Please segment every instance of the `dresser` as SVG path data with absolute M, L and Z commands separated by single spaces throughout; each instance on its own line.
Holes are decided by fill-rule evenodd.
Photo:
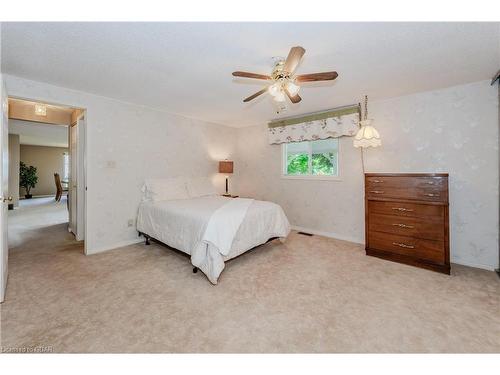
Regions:
M 366 254 L 377 257 L 449 274 L 450 270 L 449 253 L 449 225 L 448 174 L 380 174 L 366 173 L 365 178 L 365 222 Z

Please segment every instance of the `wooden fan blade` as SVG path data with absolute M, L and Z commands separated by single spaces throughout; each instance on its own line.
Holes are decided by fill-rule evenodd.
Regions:
M 243 100 L 243 102 L 248 102 L 259 96 L 267 91 L 267 88 L 265 88 L 252 95 Z
M 294 47 L 292 47 L 285 62 L 283 70 L 286 72 L 290 73 L 290 74 L 294 72 L 298 65 L 301 59 L 305 52 L 305 48 L 298 46 Z
M 295 104 L 301 101 L 301 97 L 297 94 L 294 96 L 291 95 L 287 89 L 285 89 L 285 91 L 287 95 L 291 101 L 291 102 Z
M 330 72 L 316 73 L 308 74 L 304 74 L 296 76 L 296 81 L 299 82 L 303 82 L 324 81 L 333 80 L 338 77 L 338 73 L 334 71 Z
M 240 71 L 236 71 L 232 73 L 233 76 L 240 77 L 250 78 L 267 80 L 271 80 L 272 78 L 268 75 L 266 75 L 254 73 Z

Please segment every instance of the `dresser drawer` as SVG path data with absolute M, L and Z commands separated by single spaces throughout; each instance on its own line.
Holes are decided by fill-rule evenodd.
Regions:
M 444 234 L 443 221 L 437 220 L 429 217 L 425 218 L 406 217 L 402 216 L 392 215 L 370 214 L 368 219 L 369 221 L 368 231 L 374 231 L 388 233 L 405 236 L 416 237 L 416 238 L 443 241 L 444 239 Z
M 428 176 L 422 177 L 386 176 L 379 177 L 366 177 L 366 196 L 370 199 L 393 199 L 416 200 L 435 202 L 448 202 L 447 177 L 432 177 Z
M 441 190 L 434 188 L 402 187 L 396 188 L 397 187 L 371 188 L 367 186 L 366 191 L 366 195 L 368 199 L 390 199 L 413 200 L 435 202 L 441 202 L 446 203 L 448 200 L 448 195 L 446 190 Z
M 444 207 L 440 205 L 434 205 L 413 203 L 384 201 L 377 201 L 371 200 L 367 202 L 368 206 L 367 209 L 370 214 L 378 214 L 398 216 L 408 217 L 423 218 L 444 219 Z
M 369 231 L 368 236 L 368 245 L 370 249 L 375 249 L 412 257 L 422 260 L 443 264 L 445 263 L 444 241 L 434 241 L 403 236 L 373 231 Z
M 371 177 L 366 177 L 366 184 L 371 188 L 377 189 L 380 188 L 419 188 L 423 189 L 432 188 L 440 190 L 447 188 L 447 177 L 437 176 L 438 177 L 425 176 L 417 177 L 395 176 L 373 176 Z

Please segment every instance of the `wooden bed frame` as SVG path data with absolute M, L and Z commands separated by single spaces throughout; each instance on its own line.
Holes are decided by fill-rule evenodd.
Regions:
M 152 240 L 161 245 L 167 247 L 172 250 L 184 256 L 189 257 L 190 257 L 190 254 L 188 254 L 178 249 L 176 249 L 150 236 L 145 233 L 138 231 L 139 236 L 144 236 L 145 240 L 145 245 L 150 245 Z M 276 239 L 280 239 L 280 237 L 272 237 L 265 242 L 250 249 L 235 257 L 228 260 L 228 262 L 241 256 L 247 253 Z M 193 273 L 197 273 L 198 272 L 198 268 L 197 267 L 193 267 Z

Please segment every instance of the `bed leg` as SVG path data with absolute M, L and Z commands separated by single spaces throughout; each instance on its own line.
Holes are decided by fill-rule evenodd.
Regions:
M 193 273 L 197 273 L 198 272 L 198 268 L 197 267 L 193 267 Z
M 144 234 L 145 240 L 145 245 L 150 245 L 150 237 L 148 235 Z

